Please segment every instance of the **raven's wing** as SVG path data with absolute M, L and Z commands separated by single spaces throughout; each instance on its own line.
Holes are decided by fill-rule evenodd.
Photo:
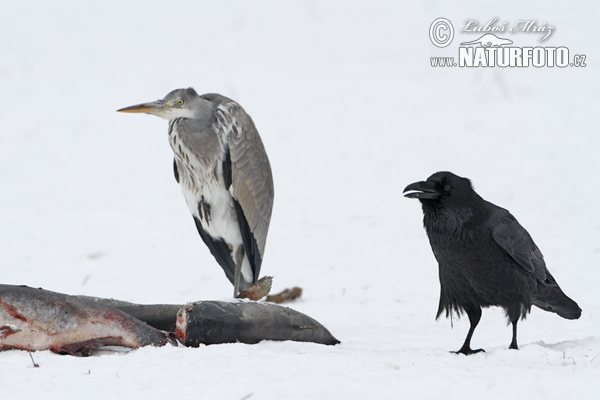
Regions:
M 272 212 L 274 193 L 273 179 L 270 164 L 263 143 L 253 122 L 241 106 L 233 101 L 222 105 L 231 119 L 231 124 L 228 141 L 228 157 L 224 161 L 223 170 L 226 185 L 234 199 L 245 250 L 253 270 L 255 279 L 257 279 L 259 274 Z
M 543 256 L 541 252 L 527 231 L 519 223 L 514 216 L 507 211 L 503 210 L 491 227 L 492 237 L 522 268 L 531 273 L 541 282 L 545 281 L 548 273 Z

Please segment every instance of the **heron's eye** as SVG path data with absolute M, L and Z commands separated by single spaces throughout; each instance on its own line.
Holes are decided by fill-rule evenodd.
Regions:
M 451 190 L 451 186 L 448 184 L 444 186 L 444 190 L 445 192 L 449 192 Z
M 184 100 L 183 99 L 179 99 L 177 102 L 178 105 L 180 106 L 184 104 Z

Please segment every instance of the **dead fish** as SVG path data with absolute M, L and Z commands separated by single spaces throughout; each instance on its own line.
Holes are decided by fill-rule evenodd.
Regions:
M 294 287 L 290 289 L 286 289 L 279 293 L 274 295 L 270 295 L 266 296 L 266 301 L 269 302 L 280 304 L 285 302 L 292 301 L 302 296 L 302 288 Z
M 169 305 L 165 304 L 143 305 L 111 299 L 91 298 L 100 303 L 115 307 L 159 329 L 170 332 L 175 332 L 178 339 L 186 346 L 197 347 L 201 344 L 243 343 L 254 344 L 262 340 L 311 342 L 328 345 L 335 345 L 341 343 L 321 323 L 304 314 L 289 308 L 267 303 L 247 302 L 200 301 L 184 305 Z
M 90 355 L 94 349 L 104 346 L 120 346 L 135 348 L 149 345 L 162 346 L 168 343 L 175 343 L 167 334 L 129 315 L 115 307 L 97 302 L 92 299 L 81 296 L 73 296 L 25 286 L 0 285 L 0 350 L 14 349 L 31 350 L 50 350 L 56 353 Z
M 269 276 L 265 276 L 256 282 L 242 293 L 237 296 L 238 299 L 247 299 L 257 301 L 268 295 L 270 291 L 272 286 L 272 282 L 273 278 Z
M 232 343 L 238 342 L 252 344 L 265 340 L 283 341 L 287 340 L 318 343 L 328 345 L 335 345 L 341 343 L 325 327 L 311 317 L 289 308 L 267 303 L 246 302 L 234 303 L 211 301 L 202 301 L 187 305 L 180 310 L 177 315 L 176 336 L 186 346 L 197 347 L 201 344 L 209 344 Z

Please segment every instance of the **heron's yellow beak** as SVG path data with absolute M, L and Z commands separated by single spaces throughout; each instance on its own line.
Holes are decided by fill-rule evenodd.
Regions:
M 171 101 L 158 100 L 154 102 L 144 103 L 123 108 L 117 110 L 117 112 L 132 113 L 144 113 L 148 114 L 155 115 L 162 113 L 171 109 L 173 105 Z

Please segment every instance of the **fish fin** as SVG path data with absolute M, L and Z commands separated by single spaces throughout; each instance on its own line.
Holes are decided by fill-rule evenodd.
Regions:
M 3 339 L 13 334 L 20 332 L 21 330 L 19 329 L 14 326 L 9 325 L 5 325 L 5 326 L 0 327 L 0 339 Z
M 73 355 L 79 352 L 84 356 L 90 356 L 93 351 L 103 346 L 110 345 L 122 345 L 122 336 L 108 336 L 104 337 L 91 339 L 84 341 L 72 343 L 65 344 L 56 349 L 51 348 L 52 351 L 56 353 L 69 354 Z
M 271 289 L 272 285 L 272 277 L 266 276 L 259 280 L 247 289 L 242 293 L 237 296 L 237 298 L 243 298 L 255 301 L 257 301 L 268 295 Z

